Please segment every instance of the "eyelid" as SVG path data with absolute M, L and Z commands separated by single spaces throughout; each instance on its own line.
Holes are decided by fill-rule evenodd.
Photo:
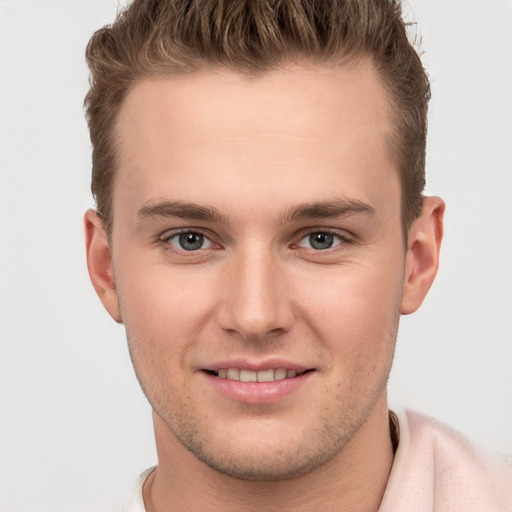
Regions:
M 220 248 L 221 244 L 215 241 L 213 235 L 207 230 L 201 228 L 188 227 L 184 228 L 178 228 L 166 230 L 158 238 L 158 242 L 165 244 L 166 250 L 170 250 L 191 255 L 201 251 Z M 209 243 L 211 247 L 202 248 L 195 251 L 188 251 L 171 244 L 170 240 L 173 238 L 182 234 L 187 234 L 192 233 L 203 236 Z
M 189 227 L 182 227 L 180 228 L 168 229 L 158 236 L 157 242 L 164 245 L 166 250 L 174 251 L 191 255 L 198 252 L 213 249 L 221 249 L 223 245 L 211 231 L 203 228 Z M 341 246 L 354 242 L 356 238 L 353 234 L 343 229 L 328 227 L 308 227 L 300 230 L 294 237 L 297 241 L 291 244 L 292 248 L 308 250 L 312 250 L 316 252 L 322 252 L 326 253 L 330 251 L 335 250 Z M 202 235 L 212 246 L 194 251 L 187 251 L 170 244 L 170 239 L 181 234 L 187 233 L 196 233 Z M 301 241 L 315 233 L 323 233 L 332 235 L 339 239 L 341 242 L 328 249 L 322 251 L 298 245 Z
M 302 239 L 312 234 L 319 233 L 323 233 L 333 235 L 345 240 L 350 240 L 354 239 L 354 235 L 346 230 L 338 228 L 328 227 L 308 227 L 300 230 L 297 234 L 297 238 Z
M 307 228 L 302 230 L 297 234 L 298 242 L 296 242 L 292 245 L 300 249 L 311 250 L 317 252 L 321 252 L 326 253 L 339 248 L 354 241 L 354 236 L 350 233 L 344 230 L 328 227 L 330 228 L 314 227 L 312 228 Z M 340 240 L 340 242 L 327 249 L 323 250 L 314 249 L 310 247 L 301 246 L 300 243 L 308 237 L 316 233 L 320 233 L 332 235 Z

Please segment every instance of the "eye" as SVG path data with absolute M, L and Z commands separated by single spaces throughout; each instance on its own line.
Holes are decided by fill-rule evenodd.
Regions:
M 302 238 L 298 244 L 298 247 L 311 248 L 315 250 L 326 250 L 339 245 L 346 240 L 341 236 L 330 232 L 319 231 L 317 232 L 313 232 Z
M 187 251 L 196 251 L 202 249 L 208 249 L 214 246 L 213 242 L 212 242 L 201 233 L 193 232 L 179 232 L 167 237 L 166 241 L 172 246 L 179 249 Z

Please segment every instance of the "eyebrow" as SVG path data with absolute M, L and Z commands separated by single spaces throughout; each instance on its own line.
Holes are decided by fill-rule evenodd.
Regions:
M 301 204 L 287 210 L 277 218 L 278 223 L 283 223 L 302 220 L 337 218 L 357 214 L 364 214 L 375 215 L 375 210 L 371 206 L 359 200 L 347 198 L 339 198 L 333 200 Z M 213 223 L 228 224 L 228 219 L 217 208 L 210 206 L 203 206 L 192 203 L 180 201 L 163 201 L 156 203 L 150 201 L 138 210 L 137 217 L 143 221 L 154 217 L 173 218 L 179 218 Z
M 304 203 L 288 210 L 281 216 L 280 221 L 284 223 L 292 221 L 312 219 L 322 219 L 335 218 L 357 214 L 375 215 L 375 211 L 373 207 L 357 199 L 345 198 L 339 198 L 337 199 L 312 203 Z
M 215 207 L 207 206 L 202 206 L 192 203 L 177 201 L 163 201 L 153 204 L 151 201 L 138 210 L 137 216 L 141 221 L 155 217 L 172 218 L 180 218 L 199 221 L 226 224 L 228 223 L 227 218 L 218 211 Z

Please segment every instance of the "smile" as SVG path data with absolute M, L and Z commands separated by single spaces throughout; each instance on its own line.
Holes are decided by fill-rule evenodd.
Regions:
M 306 368 L 293 364 L 288 364 L 283 361 L 252 363 L 246 362 L 225 361 L 217 366 L 202 369 L 202 375 L 206 377 L 206 381 L 211 388 L 228 400 L 249 404 L 267 404 L 277 402 L 293 394 L 305 385 L 316 372 L 316 368 Z
M 220 369 L 217 371 L 211 373 L 222 379 L 245 382 L 270 382 L 293 378 L 306 372 L 296 372 L 298 371 L 283 368 L 269 369 L 257 371 L 235 368 L 228 368 L 226 369 Z

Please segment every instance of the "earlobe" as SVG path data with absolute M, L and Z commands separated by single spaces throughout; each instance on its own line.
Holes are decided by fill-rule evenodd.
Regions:
M 122 322 L 113 271 L 111 249 L 108 242 L 108 238 L 103 228 L 101 220 L 95 210 L 88 210 L 85 214 L 84 219 L 84 223 L 86 243 L 86 253 L 89 275 L 94 288 L 104 306 L 115 321 L 119 323 Z
M 445 207 L 443 200 L 437 197 L 425 197 L 421 214 L 414 222 L 409 231 L 408 244 L 405 266 L 404 282 L 401 306 L 401 314 L 410 314 L 417 310 L 422 303 L 435 278 L 438 269 L 440 248 L 443 235 L 443 219 Z

